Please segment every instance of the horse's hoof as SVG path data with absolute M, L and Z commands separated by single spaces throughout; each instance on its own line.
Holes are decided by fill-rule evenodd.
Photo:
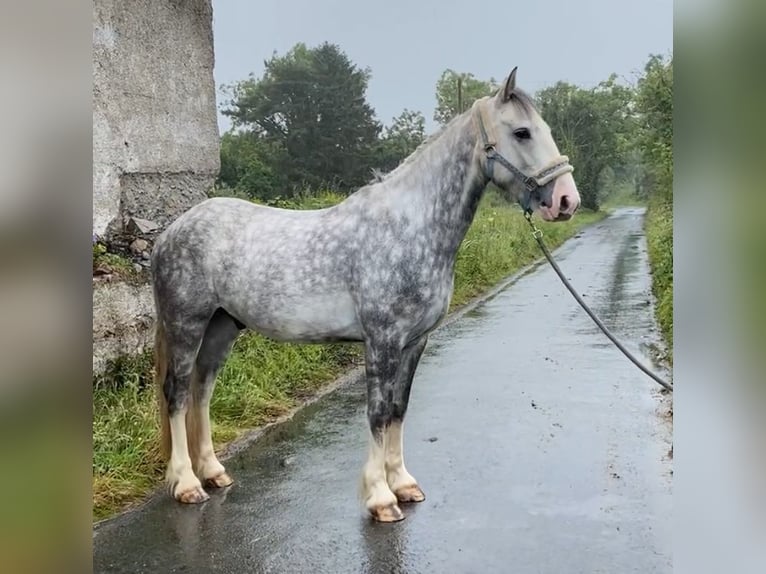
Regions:
M 186 490 L 176 493 L 175 498 L 180 502 L 188 504 L 196 504 L 204 502 L 210 498 L 208 494 L 203 490 L 201 486 L 196 486 Z
M 222 488 L 230 486 L 234 481 L 225 471 L 217 476 L 209 478 L 205 480 L 205 485 L 212 488 Z
M 395 492 L 398 501 L 402 503 L 417 503 L 425 500 L 425 495 L 416 483 L 415 484 L 410 486 L 404 487 Z
M 392 504 L 390 505 L 377 507 L 370 509 L 371 516 L 375 521 L 386 523 L 402 521 L 405 517 L 397 504 Z

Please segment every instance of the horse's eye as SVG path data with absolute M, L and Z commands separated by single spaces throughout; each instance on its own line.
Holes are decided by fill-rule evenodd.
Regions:
M 520 128 L 513 131 L 514 136 L 519 139 L 522 140 L 530 139 L 531 138 L 531 134 L 528 128 Z

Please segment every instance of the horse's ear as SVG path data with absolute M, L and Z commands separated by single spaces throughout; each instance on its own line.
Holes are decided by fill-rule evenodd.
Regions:
M 509 101 L 513 95 L 516 85 L 516 75 L 518 67 L 514 67 L 507 79 L 502 93 L 502 101 L 505 102 Z

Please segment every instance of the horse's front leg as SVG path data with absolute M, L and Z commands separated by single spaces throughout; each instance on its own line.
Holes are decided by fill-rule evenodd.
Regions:
M 367 411 L 370 433 L 368 458 L 363 470 L 362 481 L 362 492 L 366 507 L 374 519 L 383 522 L 393 522 L 402 520 L 404 516 L 397 503 L 397 498 L 388 485 L 386 478 L 386 461 L 387 443 L 394 412 L 394 390 L 396 386 L 398 368 L 402 357 L 402 347 L 387 341 L 378 340 L 367 340 L 365 361 L 367 384 Z
M 387 434 L 385 460 L 387 483 L 399 502 L 420 502 L 425 500 L 425 495 L 418 485 L 416 480 L 407 470 L 404 463 L 403 450 L 403 426 L 409 400 L 411 387 L 416 369 L 427 342 L 427 335 L 404 349 L 394 390 L 393 418 Z

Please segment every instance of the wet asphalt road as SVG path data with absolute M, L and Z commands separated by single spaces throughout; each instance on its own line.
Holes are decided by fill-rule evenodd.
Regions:
M 434 334 L 416 375 L 405 433 L 405 456 L 408 470 L 417 478 L 427 497 L 420 505 L 404 505 L 405 521 L 384 525 L 368 521 L 357 496 L 360 472 L 366 455 L 364 387 L 360 382 L 334 391 L 227 462 L 236 484 L 201 506 L 183 506 L 162 495 L 141 509 L 100 526 L 94 533 L 94 572 L 125 573 L 215 572 L 230 573 L 651 573 L 672 571 L 670 424 L 662 418 L 657 386 L 618 352 L 579 308 L 547 266 L 540 266 L 476 309 Z M 649 362 L 647 345 L 657 340 L 650 304 L 650 283 L 642 227 L 643 209 L 624 209 L 584 231 L 555 252 L 563 269 L 609 327 L 638 355 Z

